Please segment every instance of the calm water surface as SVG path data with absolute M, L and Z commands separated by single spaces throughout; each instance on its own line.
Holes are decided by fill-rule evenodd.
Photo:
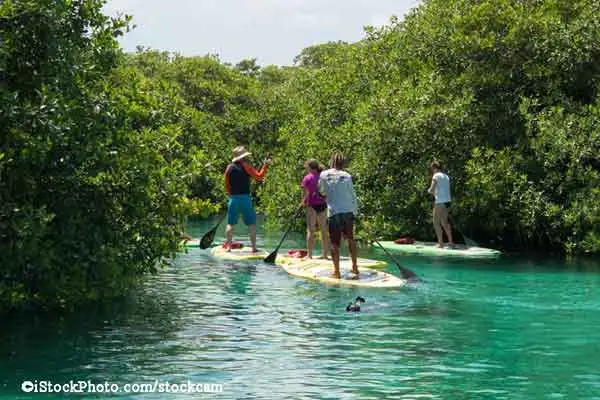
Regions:
M 401 261 L 427 281 L 420 287 L 386 290 L 364 290 L 330 287 L 297 279 L 274 266 L 218 262 L 199 249 L 191 249 L 158 275 L 150 278 L 127 298 L 67 315 L 23 315 L 0 321 L 0 398 L 65 398 L 63 394 L 30 395 L 20 391 L 23 380 L 49 380 L 55 383 L 83 380 L 116 384 L 166 382 L 222 383 L 223 394 L 118 394 L 120 398 L 335 399 L 600 399 L 600 267 L 596 261 L 574 264 L 509 258 L 496 261 L 455 261 L 402 256 Z M 367 300 L 361 313 L 345 313 L 344 307 L 359 294 Z M 271 250 L 279 237 L 275 234 L 258 240 Z M 193 236 L 200 236 L 211 224 L 191 225 Z M 286 243 L 290 246 L 301 246 L 304 240 L 298 234 Z M 384 255 L 362 252 L 363 256 L 380 257 Z M 392 265 L 386 271 L 398 274 Z M 88 397 L 107 398 L 105 394 Z

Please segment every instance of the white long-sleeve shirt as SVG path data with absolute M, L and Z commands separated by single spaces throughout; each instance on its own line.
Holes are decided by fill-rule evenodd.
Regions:
M 328 217 L 344 213 L 352 213 L 356 214 L 358 209 L 356 194 L 354 189 L 351 175 L 345 171 L 332 168 L 324 171 L 320 174 L 319 183 L 319 190 L 321 194 L 325 196 L 328 208 Z

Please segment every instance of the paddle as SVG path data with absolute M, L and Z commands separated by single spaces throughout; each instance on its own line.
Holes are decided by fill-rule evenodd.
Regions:
M 198 246 L 202 249 L 205 249 L 211 246 L 214 240 L 215 235 L 217 230 L 219 226 L 223 221 L 226 217 L 226 215 L 224 215 L 219 221 L 215 227 L 214 227 L 208 232 L 203 236 L 200 242 L 200 246 Z M 267 153 L 265 160 L 270 159 L 271 155 L 271 153 Z
M 293 226 L 293 223 L 304 207 L 300 206 L 292 217 L 290 225 L 284 233 L 279 243 L 274 251 L 267 256 L 264 260 L 265 263 L 274 264 L 277 256 L 277 253 L 279 249 L 286 237 L 289 232 Z
M 409 269 L 404 267 L 398 262 L 396 258 L 391 255 L 380 243 L 378 240 L 372 240 L 376 243 L 383 249 L 387 256 L 391 258 L 396 264 L 400 271 L 403 279 L 404 279 L 410 282 L 423 282 L 422 279 L 417 276 L 414 272 Z
M 199 246 L 201 249 L 205 249 L 209 248 L 212 244 L 213 243 L 216 232 L 219 226 L 223 221 L 226 217 L 226 215 L 223 215 L 217 224 L 208 232 L 202 237 Z
M 478 247 L 478 243 L 472 240 L 465 235 L 455 222 L 452 216 L 449 213 L 449 217 L 451 221 L 453 226 L 457 229 L 463 238 L 463 239 L 465 243 L 468 247 Z
M 478 247 L 478 243 L 474 241 L 466 236 L 455 222 L 450 212 L 448 212 L 448 216 L 453 225 L 458 231 L 461 235 L 463 239 L 463 240 L 468 247 Z M 429 193 L 427 189 L 425 189 L 425 193 L 432 197 L 435 197 L 430 193 Z

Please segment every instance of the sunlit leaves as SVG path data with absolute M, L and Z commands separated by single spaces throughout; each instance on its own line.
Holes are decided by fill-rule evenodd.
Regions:
M 157 264 L 177 251 L 186 211 L 184 200 L 187 189 L 185 177 L 187 154 L 178 141 L 182 131 L 178 125 L 180 101 L 169 87 L 147 79 L 135 69 L 117 68 L 123 58 L 115 39 L 126 26 L 128 19 L 108 18 L 101 13 L 102 0 L 66 1 L 15 1 L 0 3 L 1 30 L 0 61 L 2 72 L 0 115 L 0 207 L 0 310 L 26 305 L 70 307 L 85 301 L 119 295 L 144 273 L 154 271 Z

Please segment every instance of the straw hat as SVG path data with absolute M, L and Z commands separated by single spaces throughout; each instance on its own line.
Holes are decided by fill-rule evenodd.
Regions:
M 250 156 L 251 154 L 252 153 L 248 152 L 244 146 L 237 146 L 233 151 L 233 156 L 232 163 L 234 163 L 240 161 L 245 158 Z

